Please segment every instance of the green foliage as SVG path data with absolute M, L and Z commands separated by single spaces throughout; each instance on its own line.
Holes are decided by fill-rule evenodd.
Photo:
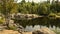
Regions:
M 34 3 L 33 1 L 32 2 L 25 2 L 25 0 L 22 0 L 20 3 L 13 3 L 14 2 L 14 0 L 8 0 L 8 1 L 6 0 L 5 1 L 2 0 L 0 0 L 3 1 L 2 3 L 0 4 L 0 12 L 2 12 L 3 14 L 7 14 L 7 13 L 17 13 L 17 12 L 20 12 L 20 13 L 25 13 L 25 14 L 39 14 L 39 15 L 43 14 L 44 15 L 44 14 L 50 14 L 50 12 L 57 13 L 57 12 L 60 12 L 59 8 L 60 9 L 60 2 L 57 1 L 54 1 L 54 0 L 52 1 L 52 3 L 50 4 L 50 0 L 47 0 L 48 1 L 42 2 L 42 3 Z M 5 1 L 7 1 L 6 3 Z M 8 2 L 9 1 L 9 2 Z M 3 3 L 3 4 L 2 4 Z
M 17 3 L 18 5 L 18 11 L 19 13 L 30 14 L 37 14 L 42 16 L 43 14 L 44 17 L 34 19 L 26 21 L 22 20 L 21 22 L 21 20 L 17 20 L 16 22 L 24 26 L 26 26 L 26 23 L 28 25 L 32 24 L 31 25 L 39 24 L 40 25 L 45 25 L 50 26 L 48 25 L 54 26 L 52 25 L 59 26 L 60 26 L 60 22 L 59 24 L 60 19 L 55 19 L 57 13 L 59 13 L 60 12 L 59 8 L 60 10 L 60 2 L 55 1 L 53 0 L 51 4 L 50 1 L 51 0 L 44 1 L 46 2 L 38 3 L 34 3 L 33 1 L 31 2 L 25 2 L 25 0 L 21 1 L 23 2 Z M 50 18 L 50 17 L 54 17 L 51 19 Z M 45 16 L 49 16 L 49 17 L 45 17 Z
M 0 17 L 0 24 L 3 24 L 5 22 L 5 18 Z
M 10 27 L 9 30 L 16 30 L 16 27 Z
M 0 12 L 4 14 L 5 15 L 6 15 L 12 11 L 12 12 L 18 9 L 16 7 L 17 5 L 18 4 L 14 3 L 14 0 L 1 0 L 0 5 Z
M 49 16 L 54 17 L 56 17 L 56 14 L 52 13 L 50 13 Z
M 38 14 L 41 15 L 41 14 L 49 14 L 52 11 L 54 13 L 60 12 L 60 2 L 57 1 L 54 1 L 54 0 L 52 1 L 52 3 L 50 4 L 50 0 L 47 0 L 48 1 L 42 2 L 42 3 L 34 3 L 33 1 L 32 2 L 25 2 L 25 0 L 23 0 L 20 3 L 14 3 L 14 0 L 8 0 L 8 1 L 7 0 L 1 0 L 2 2 L 0 3 L 0 12 L 4 14 L 7 14 L 7 13 L 17 13 L 17 12 L 20 12 L 20 13 L 25 13 L 25 14 Z M 7 1 L 6 3 L 5 1 Z M 8 2 L 8 1 L 10 1 Z M 2 3 L 4 3 L 2 4 Z
M 8 30 L 9 29 L 10 30 L 14 30 L 18 29 L 14 26 L 9 26 Z
M 56 16 L 56 14 L 60 12 L 60 2 L 57 0 L 57 1 L 55 1 L 53 0 L 52 3 L 50 3 L 50 0 L 47 0 L 48 1 L 42 2 L 42 3 L 34 3 L 33 1 L 32 2 L 25 2 L 25 0 L 22 0 L 20 3 L 14 3 L 14 0 L 1 0 L 2 2 L 0 2 L 0 12 L 5 15 L 5 17 L 8 17 L 10 13 L 17 13 L 18 11 L 19 13 L 24 13 L 24 14 L 38 14 L 38 15 L 46 15 L 44 16 L 45 17 L 45 16 Z M 32 24 L 33 21 L 30 22 L 29 20 L 28 22 L 25 21 L 24 22 L 22 21 L 22 25 L 24 23 L 24 27 L 27 23 L 29 23 L 28 26 L 30 23 L 33 25 L 35 24 L 35 22 L 38 22 L 40 24 L 46 25 L 46 24 L 49 25 L 49 24 L 58 26 L 57 25 L 60 26 L 59 21 L 60 21 L 60 19 L 56 19 L 55 21 L 54 19 L 48 19 L 48 18 L 46 19 L 47 18 L 41 19 L 41 22 L 40 21 L 37 21 L 35 20 L 34 24 Z M 3 22 L 3 19 L 0 19 L 0 23 L 2 23 Z M 11 29 L 14 29 L 15 27 L 11 27 Z M 51 13 L 54 13 L 54 14 L 51 14 Z M 18 21 L 18 24 L 20 21 Z M 49 22 L 47 22 L 49 20 Z M 8 18 L 5 18 L 8 19 Z M 36 19 L 39 20 L 39 19 Z M 33 20 L 34 20 L 34 19 Z M 46 19 L 46 20 L 45 19 Z M 25 22 L 25 23 L 24 23 Z M 43 23 L 42 23 L 43 22 Z
M 47 7 L 45 5 L 41 5 L 40 8 L 40 12 L 38 13 L 42 14 L 46 14 L 47 10 Z

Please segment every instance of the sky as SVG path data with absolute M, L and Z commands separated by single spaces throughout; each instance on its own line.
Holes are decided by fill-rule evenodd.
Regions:
M 46 0 L 29 0 L 29 2 L 32 2 L 33 1 L 37 3 L 39 2 L 48 1 Z M 23 0 L 18 0 L 18 3 L 22 1 Z M 28 0 L 24 0 L 27 2 L 28 2 Z M 49 0 L 51 1 L 53 0 Z M 59 1 L 60 1 L 60 0 L 59 0 Z

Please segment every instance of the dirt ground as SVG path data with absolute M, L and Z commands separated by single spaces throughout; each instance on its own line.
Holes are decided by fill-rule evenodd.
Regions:
M 21 34 L 17 31 L 9 30 L 2 30 L 4 31 L 0 31 L 0 34 Z

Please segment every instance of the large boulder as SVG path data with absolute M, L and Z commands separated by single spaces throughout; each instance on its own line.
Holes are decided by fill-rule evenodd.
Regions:
M 32 34 L 57 34 L 51 30 L 47 28 L 43 28 L 32 32 Z

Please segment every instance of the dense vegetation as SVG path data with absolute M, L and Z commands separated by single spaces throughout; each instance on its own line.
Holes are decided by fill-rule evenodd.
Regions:
M 9 0 L 7 1 L 7 0 L 4 1 L 4 0 L 2 0 L 0 1 L 0 13 L 7 14 L 7 13 L 17 13 L 17 12 L 20 12 L 20 13 L 26 13 L 26 14 L 28 13 L 28 14 L 38 14 L 38 15 L 45 15 L 46 14 L 46 15 L 49 15 L 50 13 L 59 13 L 60 11 L 59 9 L 60 9 L 60 3 L 59 0 L 56 0 L 56 1 L 53 0 L 50 2 L 50 0 L 48 0 L 44 2 L 36 3 L 32 1 L 32 2 L 29 2 L 29 1 L 28 2 L 25 2 L 25 0 L 22 0 L 20 3 L 16 3 L 17 1 L 14 2 L 14 0 Z M 9 1 L 9 2 L 8 2 Z M 13 2 L 14 2 L 14 3 Z
M 60 3 L 59 0 L 56 0 L 57 1 L 53 0 L 50 2 L 50 0 L 47 0 L 48 1 L 40 2 L 40 3 L 36 3 L 32 1 L 32 2 L 30 2 L 28 1 L 28 2 L 25 2 L 25 0 L 22 0 L 20 3 L 17 3 L 17 1 L 14 2 L 14 0 L 0 0 L 0 13 L 2 13 L 5 17 L 6 21 L 7 19 L 10 19 L 9 17 L 11 17 L 9 15 L 13 13 L 23 13 L 23 14 L 35 14 L 46 17 L 46 16 L 51 16 L 51 14 L 54 14 L 52 15 L 53 16 L 55 17 L 57 15 L 60 16 L 59 12 L 60 13 Z M 43 25 L 55 25 L 55 26 L 60 26 L 60 23 L 59 23 L 60 19 L 58 18 L 58 19 L 56 19 L 54 18 L 54 19 L 50 19 L 49 17 L 46 19 L 46 18 L 42 19 L 42 22 L 40 23 L 40 21 L 35 21 L 41 25 L 43 24 Z M 29 21 L 27 21 L 27 22 L 26 21 L 23 21 L 26 22 L 26 23 L 23 24 L 23 22 L 22 22 L 22 25 L 24 25 L 25 26 L 27 23 L 29 23 L 28 26 L 29 24 L 35 25 L 36 23 L 32 22 L 33 20 L 35 20 L 35 19 L 32 19 L 32 21 L 29 23 Z M 17 21 L 20 22 L 20 21 Z M 45 21 L 45 20 L 47 20 Z M 43 23 L 43 22 L 45 22 Z M 45 20 L 44 19 L 45 19 Z M 49 20 L 49 21 L 48 20 Z M 48 21 L 48 22 L 47 21 Z M 21 24 L 21 23 L 20 24 Z M 33 24 L 32 24 L 33 23 Z

